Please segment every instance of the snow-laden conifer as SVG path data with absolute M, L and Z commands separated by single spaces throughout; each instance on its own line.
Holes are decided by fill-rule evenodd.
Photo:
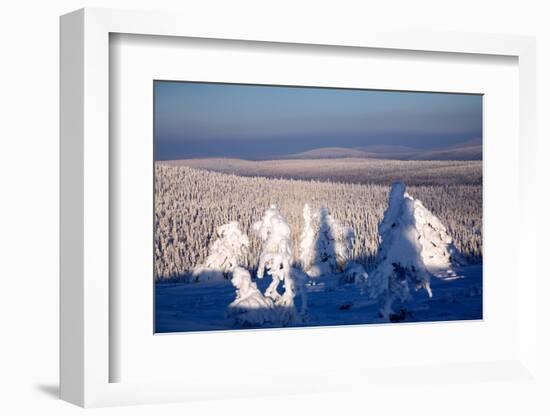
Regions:
M 417 290 L 423 288 L 431 297 L 430 276 L 435 270 L 451 269 L 452 254 L 455 250 L 451 240 L 441 222 L 418 201 L 405 192 L 405 185 L 401 183 L 394 183 L 390 191 L 387 208 L 379 228 L 380 245 L 376 268 L 369 276 L 365 284 L 365 290 L 372 299 L 383 298 L 382 317 L 391 318 L 393 311 L 392 306 L 395 301 L 406 302 L 410 297 L 410 286 Z
M 257 278 L 263 278 L 265 271 L 272 277 L 272 282 L 266 290 L 265 295 L 276 301 L 281 297 L 277 289 L 280 282 L 289 278 L 292 259 L 291 238 L 290 227 L 275 205 L 266 210 L 261 220 L 254 223 L 253 228 L 262 241 L 262 246 L 257 273 Z
M 334 242 L 334 251 L 336 259 L 337 271 L 341 271 L 345 270 L 347 263 L 351 259 L 353 246 L 354 245 L 355 235 L 353 228 L 344 225 L 332 215 L 328 215 L 328 209 L 327 212 L 327 216 L 328 222 Z
M 298 317 L 296 313 L 294 299 L 298 293 L 301 297 L 302 305 L 299 317 L 303 317 L 306 311 L 307 305 L 306 292 L 304 287 L 307 276 L 297 269 L 292 267 L 292 253 L 290 228 L 285 219 L 274 204 L 264 214 L 262 219 L 253 224 L 253 228 L 262 241 L 262 247 L 257 274 L 257 278 L 263 278 L 265 271 L 272 277 L 272 281 L 266 290 L 265 297 L 273 300 L 276 308 L 278 324 L 287 325 L 296 321 Z M 278 290 L 278 286 L 283 281 L 284 292 L 281 296 Z
M 307 311 L 307 291 L 304 284 L 307 282 L 308 276 L 299 269 L 292 267 L 288 275 L 283 284 L 284 290 L 282 296 L 278 298 L 275 304 L 277 308 L 277 317 L 279 323 L 284 326 L 295 322 L 304 321 Z M 301 307 L 299 313 L 296 311 L 295 299 L 298 294 L 301 300 Z
M 355 234 L 352 228 L 343 225 L 329 213 L 328 209 L 323 207 L 319 209 L 316 213 L 312 213 L 308 204 L 305 204 L 303 211 L 304 224 L 301 236 L 300 247 L 300 259 L 303 270 L 311 277 L 317 277 L 336 273 L 340 273 L 345 270 L 348 262 L 351 258 Z
M 303 227 L 300 239 L 300 263 L 302 267 L 302 270 L 309 270 L 312 266 L 315 259 L 315 242 L 318 234 L 317 223 L 308 203 L 305 203 L 303 209 Z
M 444 276 L 453 275 L 452 268 L 454 264 L 460 264 L 465 261 L 454 245 L 451 237 L 448 233 L 446 228 L 439 219 L 428 210 L 420 200 L 414 198 L 415 224 L 420 236 L 420 243 L 422 247 L 421 255 L 425 265 L 432 273 L 440 275 L 442 272 Z
M 242 264 L 245 260 L 248 253 L 249 241 L 248 237 L 241 231 L 237 222 L 231 222 L 217 228 L 216 232 L 217 238 L 211 246 L 209 250 L 209 254 L 204 263 L 196 267 L 192 273 L 194 281 L 220 280 L 229 278 L 230 272 L 236 267 Z

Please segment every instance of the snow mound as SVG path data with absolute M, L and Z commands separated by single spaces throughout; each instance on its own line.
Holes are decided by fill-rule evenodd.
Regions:
M 252 282 L 250 274 L 247 270 L 241 267 L 236 267 L 233 271 L 231 282 L 236 289 L 236 299 L 228 306 L 226 314 L 227 317 L 235 320 L 235 325 L 246 327 L 262 326 L 272 324 L 277 321 L 273 302 L 270 298 L 264 297 L 257 287 L 256 283 Z
M 425 289 L 431 298 L 430 278 L 434 270 L 452 270 L 452 254 L 455 250 L 451 239 L 442 223 L 418 201 L 405 192 L 405 185 L 401 183 L 394 183 L 389 194 L 388 205 L 379 228 L 380 245 L 376 268 L 365 281 L 364 290 L 371 299 L 384 298 L 384 304 L 380 312 L 383 317 L 388 318 L 393 314 L 392 306 L 395 301 L 407 302 L 411 297 L 410 289 L 411 285 L 415 289 Z
M 304 274 L 295 268 L 291 269 L 289 277 L 284 282 L 285 292 L 275 302 L 269 297 L 263 295 L 252 280 L 249 272 L 240 266 L 233 270 L 231 282 L 236 289 L 236 298 L 227 308 L 226 317 L 234 320 L 235 325 L 243 327 L 284 326 L 303 322 L 307 306 L 306 292 L 304 288 Z M 296 291 L 302 295 L 302 307 L 299 315 L 296 311 L 294 301 Z
M 220 280 L 227 279 L 232 270 L 236 267 L 244 263 L 249 250 L 249 240 L 246 234 L 242 233 L 237 222 L 231 222 L 217 228 L 216 232 L 217 238 L 209 249 L 209 254 L 204 263 L 196 267 L 193 271 L 192 275 L 194 281 L 199 282 L 213 280 Z
M 364 285 L 368 278 L 368 275 L 364 268 L 361 264 L 353 262 L 348 262 L 345 269 L 344 269 L 342 278 L 343 282 L 341 283 L 354 283 L 358 287 Z

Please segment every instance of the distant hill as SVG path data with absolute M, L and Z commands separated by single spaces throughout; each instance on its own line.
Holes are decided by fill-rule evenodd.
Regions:
M 482 146 L 482 139 L 480 138 L 476 138 L 463 142 L 450 146 L 448 147 L 451 148 L 472 147 L 477 146 Z
M 482 144 L 481 139 L 468 140 L 468 141 L 443 148 L 435 149 L 419 149 L 405 146 L 391 145 L 372 145 L 359 148 L 327 147 L 313 149 L 303 152 L 287 155 L 280 158 L 283 159 L 330 159 L 353 158 L 385 159 L 394 160 L 482 160 Z
M 328 159 L 351 158 L 368 158 L 375 157 L 371 154 L 362 150 L 352 148 L 334 147 L 326 147 L 322 148 L 319 148 L 299 153 L 292 154 L 282 157 L 288 159 Z
M 476 138 L 464 142 L 449 146 L 448 148 L 434 149 L 416 154 L 412 159 L 417 160 L 482 160 L 482 142 L 481 138 Z
M 419 149 L 417 148 L 406 146 L 397 145 L 383 144 L 379 144 L 375 145 L 370 145 L 357 148 L 370 153 L 411 153 L 418 152 Z
M 482 146 L 466 146 L 451 149 L 443 150 L 435 150 L 421 153 L 417 154 L 409 160 L 482 160 Z

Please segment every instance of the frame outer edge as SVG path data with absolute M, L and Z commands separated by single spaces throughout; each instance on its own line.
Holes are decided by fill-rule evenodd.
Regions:
M 84 64 L 83 93 L 83 183 L 83 243 L 84 247 L 83 258 L 83 320 L 84 360 L 83 364 L 84 378 L 84 388 L 83 407 L 99 406 L 104 400 L 105 392 L 110 388 L 109 377 L 109 241 L 109 84 L 109 29 L 102 15 L 93 10 L 83 9 L 84 35 L 82 52 Z
M 325 44 L 327 37 L 316 32 L 300 40 L 283 35 L 274 36 L 270 28 L 247 27 L 236 31 L 225 22 L 220 28 L 206 30 L 188 17 L 168 14 L 104 9 L 86 8 L 65 15 L 60 18 L 60 300 L 60 398 L 80 406 L 98 406 L 186 400 L 180 389 L 170 385 L 151 390 L 151 386 L 127 386 L 109 382 L 109 329 L 108 242 L 108 206 L 94 204 L 94 197 L 109 192 L 108 99 L 109 94 L 108 43 L 109 32 L 136 33 L 153 35 L 206 37 L 292 43 Z M 520 104 L 529 103 L 529 109 L 535 110 L 535 46 L 533 38 L 499 35 L 446 33 L 437 38 L 417 33 L 413 44 L 405 42 L 406 49 L 440 52 L 498 54 L 520 57 L 520 91 L 528 85 L 528 94 L 520 93 Z M 404 33 L 383 33 L 379 38 L 371 33 L 359 41 L 349 33 L 332 35 L 335 40 L 328 43 L 337 46 L 347 46 L 402 49 Z M 532 371 L 537 363 L 531 358 L 536 345 L 537 326 L 534 320 L 530 328 L 520 328 L 520 335 L 530 339 L 518 346 L 520 362 Z M 537 295 L 534 287 L 520 289 L 520 314 L 532 313 Z M 533 206 L 532 195 L 534 180 L 522 175 L 520 195 L 530 198 L 520 208 L 523 212 Z M 533 112 L 527 124 L 520 122 L 520 138 L 529 142 L 536 140 L 535 116 Z M 535 150 L 520 153 L 520 164 L 534 169 Z M 520 236 L 524 248 L 520 258 L 532 258 L 525 244 L 535 233 Z M 533 224 L 534 218 L 523 217 L 523 225 Z M 521 72 L 523 64 L 528 71 Z
M 519 189 L 520 201 L 520 225 L 519 263 L 522 269 L 516 272 L 522 276 L 522 283 L 518 289 L 519 293 L 518 306 L 519 318 L 521 323 L 518 327 L 520 343 L 519 348 L 519 355 L 522 362 L 532 375 L 536 377 L 538 373 L 537 362 L 537 318 L 542 315 L 537 314 L 537 305 L 542 305 L 542 296 L 537 291 L 537 271 L 537 250 L 533 249 L 532 245 L 537 239 L 538 222 L 537 217 L 537 187 L 541 185 L 537 175 L 537 149 L 536 76 L 537 72 L 536 61 L 536 41 L 534 37 L 527 40 L 519 56 L 519 130 L 520 141 L 526 143 L 518 149 L 520 168 Z
M 84 228 L 83 162 L 84 156 L 84 16 L 83 9 L 60 17 L 60 202 L 60 364 L 60 398 L 77 405 L 83 406 L 84 401 Z

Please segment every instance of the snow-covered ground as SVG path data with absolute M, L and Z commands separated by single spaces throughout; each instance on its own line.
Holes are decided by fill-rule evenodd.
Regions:
M 239 326 L 235 326 L 234 320 L 226 317 L 227 306 L 235 299 L 235 288 L 229 280 L 193 283 L 157 283 L 155 293 L 155 333 L 243 329 Z M 470 265 L 455 269 L 457 276 L 449 279 L 431 278 L 432 298 L 424 290 L 412 291 L 412 300 L 405 305 L 394 305 L 396 316 L 392 318 L 401 322 L 420 322 L 482 319 L 482 265 Z M 323 326 L 379 323 L 388 322 L 379 317 L 380 304 L 368 304 L 368 299 L 354 283 L 342 284 L 333 276 L 310 279 L 306 285 L 308 309 L 305 321 L 289 326 Z M 259 279 L 253 278 L 259 289 L 264 293 L 271 280 L 270 278 Z M 301 297 L 295 299 L 296 308 L 300 309 Z

